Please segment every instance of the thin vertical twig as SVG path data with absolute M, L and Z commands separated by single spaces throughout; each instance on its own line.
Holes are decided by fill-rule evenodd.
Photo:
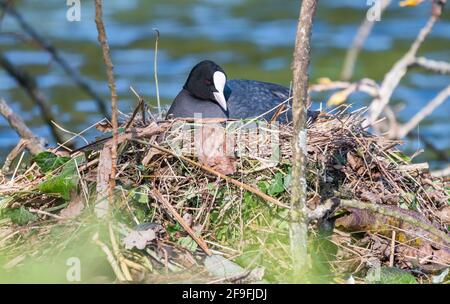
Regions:
M 156 33 L 155 47 L 154 56 L 154 77 L 156 88 L 157 101 L 158 111 L 158 118 L 161 119 L 161 107 L 159 91 L 158 75 L 157 64 L 158 45 L 160 37 L 160 33 L 158 29 L 155 28 L 154 30 Z
M 305 174 L 307 147 L 306 119 L 308 96 L 308 83 L 309 79 L 308 70 L 310 61 L 311 39 L 313 20 L 317 6 L 318 0 L 303 0 L 301 6 L 300 15 L 298 23 L 294 55 L 292 68 L 293 70 L 293 111 L 294 133 L 292 145 L 293 154 L 292 161 L 291 210 L 290 215 L 291 219 L 290 230 L 290 236 L 291 252 L 293 260 L 293 272 L 295 280 L 301 280 L 299 276 L 305 272 L 307 265 L 308 258 L 307 249 L 308 231 L 306 199 L 306 183 Z
M 113 191 L 115 187 L 115 179 L 117 168 L 117 150 L 118 136 L 117 105 L 117 94 L 115 80 L 113 71 L 114 67 L 111 59 L 110 50 L 109 44 L 108 44 L 106 32 L 102 16 L 102 0 L 95 0 L 95 20 L 97 28 L 98 34 L 98 41 L 100 42 L 102 49 L 104 61 L 105 62 L 109 88 L 111 95 L 111 104 L 112 112 L 111 121 L 113 129 L 113 136 L 111 150 L 111 156 L 112 164 L 110 177 L 109 182 L 109 198 L 111 204 L 113 200 Z

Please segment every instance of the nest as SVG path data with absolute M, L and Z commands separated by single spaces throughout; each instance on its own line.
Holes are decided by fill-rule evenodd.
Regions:
M 50 255 L 63 252 L 79 239 L 98 247 L 107 259 L 117 279 L 150 282 L 288 282 L 292 271 L 289 249 L 289 215 L 293 126 L 251 121 L 235 121 L 223 122 L 149 119 L 136 112 L 123 118 L 117 153 L 116 187 L 113 193 L 108 193 L 112 154 L 112 138 L 100 139 L 78 152 L 69 154 L 50 149 L 43 160 L 38 159 L 17 165 L 13 177 L 0 176 L 0 206 L 3 218 L 0 222 L 0 249 L 10 272 L 15 270 L 29 255 L 38 260 Z M 412 273 L 419 282 L 428 282 L 450 264 L 450 253 L 448 239 L 448 186 L 443 180 L 431 177 L 425 164 L 413 164 L 409 158 L 395 147 L 400 143 L 370 134 L 363 126 L 364 110 L 349 112 L 345 109 L 335 113 L 322 113 L 315 119 L 308 122 L 307 171 L 307 207 L 312 213 L 332 201 L 337 202 L 310 221 L 310 249 L 320 253 L 312 255 L 307 282 L 344 282 L 350 274 L 360 282 L 366 281 L 371 269 L 397 268 Z M 358 207 L 357 202 L 368 203 L 388 211 L 379 213 Z M 109 124 L 98 124 L 97 128 L 103 132 L 111 131 Z M 226 276 L 220 267 L 238 269 Z M 340 205 L 338 201 L 353 201 L 357 206 Z M 98 220 L 101 211 L 110 221 Z M 196 144 L 198 136 L 204 138 L 201 145 Z M 73 235 L 73 241 L 67 241 L 67 235 Z

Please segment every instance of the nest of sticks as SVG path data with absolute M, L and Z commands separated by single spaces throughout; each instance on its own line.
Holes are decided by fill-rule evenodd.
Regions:
M 213 121 L 158 120 L 135 111 L 132 115 L 123 115 L 118 142 L 115 192 L 108 193 L 111 168 L 111 137 L 105 137 L 75 153 L 61 152 L 61 148 L 47 150 L 44 161 L 34 158 L 16 165 L 14 172 L 0 175 L 0 252 L 12 272 L 29 256 L 36 258 L 65 250 L 71 246 L 66 236 L 86 238 L 103 252 L 117 279 L 150 282 L 285 282 L 291 270 L 289 248 L 289 224 L 292 126 L 246 121 L 224 122 Z M 350 275 L 362 282 L 373 267 L 395 268 L 409 271 L 419 282 L 430 282 L 432 277 L 450 266 L 448 181 L 431 177 L 426 164 L 415 164 L 397 148 L 398 142 L 371 134 L 363 126 L 364 110 L 350 112 L 345 108 L 331 113 L 322 113 L 308 124 L 307 201 L 311 240 L 310 249 L 320 253 L 311 258 L 309 281 L 325 281 L 344 282 Z M 99 123 L 96 128 L 105 133 L 112 131 L 108 123 Z M 205 138 L 202 148 L 196 144 L 197 131 Z M 229 267 L 237 270 L 230 275 L 224 275 Z M 55 227 L 64 232 L 54 234 Z M 63 184 L 57 183 L 62 176 Z

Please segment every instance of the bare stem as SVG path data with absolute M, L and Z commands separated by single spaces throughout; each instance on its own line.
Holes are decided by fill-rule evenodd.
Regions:
M 109 195 L 110 201 L 112 204 L 113 196 L 113 191 L 115 187 L 115 180 L 117 161 L 117 151 L 118 133 L 117 110 L 117 95 L 114 75 L 113 70 L 113 64 L 111 59 L 110 50 L 104 25 L 102 15 L 102 0 L 95 0 L 95 20 L 97 28 L 98 34 L 98 40 L 100 43 L 102 48 L 103 56 L 106 67 L 108 82 L 108 84 L 111 94 L 112 117 L 111 121 L 113 129 L 113 138 L 111 150 L 111 156 L 112 164 L 110 177 L 109 184 Z
M 291 213 L 290 236 L 291 250 L 293 261 L 294 278 L 299 279 L 299 275 L 303 274 L 306 269 L 307 263 L 307 221 L 306 198 L 306 181 L 305 177 L 306 153 L 306 117 L 308 97 L 308 82 L 309 80 L 308 71 L 310 60 L 310 44 L 313 22 L 318 0 L 303 0 L 301 6 L 300 15 L 298 24 L 293 64 L 293 119 L 294 123 L 293 152 L 293 160 L 291 194 Z

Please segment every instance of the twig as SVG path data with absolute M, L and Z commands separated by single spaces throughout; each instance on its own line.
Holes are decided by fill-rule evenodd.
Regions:
M 13 184 L 14 181 L 18 170 L 20 166 L 25 153 L 26 152 L 22 152 L 18 162 L 16 166 L 10 181 L 10 184 Z
M 20 13 L 3 1 L 0 2 L 0 6 L 13 17 L 14 17 L 22 29 L 43 49 L 49 53 L 54 61 L 59 64 L 66 74 L 82 89 L 95 100 L 98 108 L 102 114 L 106 117 L 108 116 L 108 112 L 104 101 L 93 89 L 86 80 L 83 79 L 76 70 L 72 68 L 68 62 L 62 57 L 57 49 L 47 40 L 36 31 L 20 14 Z
M 5 160 L 4 164 L 1 170 L 1 172 L 5 173 L 9 172 L 10 166 L 16 157 L 25 149 L 27 144 L 27 140 L 21 138 L 18 143 L 14 148 L 7 156 Z
M 396 230 L 392 230 L 391 246 L 390 251 L 389 267 L 393 267 L 394 266 L 395 250 Z
M 396 138 L 402 138 L 406 136 L 410 132 L 425 118 L 429 115 L 439 106 L 444 102 L 445 102 L 450 95 L 450 85 L 444 89 L 424 107 L 417 113 L 405 124 L 400 127 L 397 134 Z
M 9 106 L 4 99 L 0 98 L 0 114 L 5 117 L 9 124 L 18 134 L 22 139 L 26 140 L 26 146 L 29 151 L 34 155 L 39 153 L 45 150 L 44 145 L 44 140 L 33 134 L 31 130 L 27 127 L 22 118 L 15 114 Z
M 35 213 L 47 216 L 54 218 L 58 220 L 67 220 L 67 218 L 63 217 L 53 214 L 52 213 L 37 209 L 31 208 L 29 208 L 28 211 L 32 213 Z
M 156 200 L 163 204 L 166 209 L 171 213 L 180 224 L 188 233 L 195 242 L 202 248 L 204 252 L 210 256 L 212 255 L 212 254 L 207 245 L 201 236 L 197 236 L 196 234 L 185 221 L 181 216 L 156 188 L 152 190 L 150 192 L 155 199 Z
M 343 68 L 341 74 L 341 79 L 348 80 L 352 78 L 354 67 L 361 49 L 363 46 L 367 38 L 371 32 L 375 23 L 375 21 L 370 20 L 366 17 L 358 29 L 357 33 L 354 38 L 351 46 L 347 52 L 345 59 Z M 381 11 L 380 12 L 380 16 L 390 3 L 390 0 L 383 0 L 380 6 Z
M 419 57 L 414 61 L 413 66 L 417 66 L 425 69 L 430 71 L 442 74 L 450 74 L 450 64 L 449 62 L 441 61 L 434 60 L 423 57 Z
M 115 259 L 113 254 L 106 244 L 105 244 L 98 239 L 98 233 L 97 233 L 92 237 L 93 242 L 97 244 L 102 250 L 105 254 L 109 263 L 111 264 L 112 269 L 116 276 L 119 281 L 126 281 L 125 277 L 121 271 L 120 267 Z
M 158 77 L 157 64 L 158 44 L 160 38 L 160 34 L 159 30 L 155 28 L 154 30 L 156 33 L 155 47 L 154 56 L 154 77 L 156 88 L 157 101 L 158 109 L 158 118 L 161 119 L 161 107 L 159 91 Z
M 62 137 L 59 133 L 57 129 L 52 123 L 52 121 L 56 121 L 52 113 L 51 108 L 48 103 L 43 93 L 38 88 L 35 80 L 32 76 L 22 69 L 12 63 L 4 56 L 0 53 L 0 66 L 2 66 L 11 77 L 15 79 L 18 84 L 24 89 L 27 94 L 38 106 L 40 110 L 43 119 L 44 119 L 51 131 L 53 136 L 57 142 L 62 142 L 64 141 Z
M 111 221 L 108 226 L 110 236 L 111 244 L 113 249 L 113 253 L 114 253 L 118 261 L 123 274 L 127 281 L 133 281 L 132 277 L 127 266 L 124 261 L 124 258 L 120 251 L 119 247 L 117 243 L 115 235 L 113 229 Z
M 118 133 L 117 108 L 117 96 L 116 87 L 113 69 L 113 65 L 110 54 L 110 50 L 107 39 L 106 32 L 102 17 L 102 0 L 95 0 L 95 20 L 97 28 L 98 34 L 98 40 L 100 43 L 102 48 L 104 63 L 105 61 L 109 90 L 110 88 L 111 97 L 112 117 L 111 122 L 113 129 L 113 138 L 111 150 L 111 156 L 112 164 L 110 176 L 109 181 L 109 198 L 111 204 L 113 200 L 113 191 L 115 187 L 115 179 L 117 168 L 117 155 Z

